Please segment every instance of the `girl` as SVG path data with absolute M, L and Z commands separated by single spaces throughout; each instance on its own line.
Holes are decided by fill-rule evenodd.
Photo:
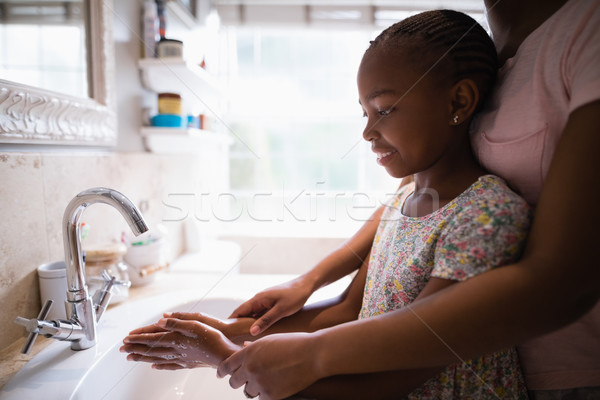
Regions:
M 362 137 L 370 142 L 378 163 L 397 179 L 413 175 L 415 181 L 402 187 L 385 206 L 371 250 L 371 254 L 344 295 L 329 303 L 310 306 L 272 326 L 266 333 L 327 330 L 342 322 L 385 317 L 386 312 L 409 307 L 413 301 L 424 298 L 448 286 L 499 266 L 516 261 L 520 255 L 530 218 L 528 206 L 500 178 L 487 174 L 475 161 L 469 144 L 468 129 L 473 116 L 492 86 L 497 69 L 496 52 L 489 36 L 473 19 L 461 13 L 443 10 L 418 14 L 388 28 L 373 41 L 364 56 L 358 71 L 359 100 L 367 121 Z M 464 360 L 454 352 L 457 363 L 447 368 L 397 372 L 370 376 L 336 377 L 315 383 L 310 374 L 296 377 L 298 388 L 312 385 L 304 394 L 319 398 L 376 398 L 370 391 L 377 384 L 377 395 L 383 398 L 408 394 L 407 398 L 527 398 L 514 348 L 471 360 Z M 250 380 L 233 368 L 240 353 L 251 354 L 256 343 L 272 339 L 267 337 L 247 346 L 243 352 L 230 340 L 246 339 L 253 320 L 247 318 L 224 322 L 195 314 L 175 314 L 153 326 L 136 330 L 124 340 L 123 351 L 132 353 L 128 359 L 149 362 L 162 369 L 193 367 L 202 361 L 219 367 L 219 373 L 232 372 L 231 385 L 238 388 Z M 269 393 L 267 384 L 260 392 L 249 383 L 244 393 L 264 399 L 279 398 L 293 393 Z M 182 344 L 197 349 L 196 355 L 178 350 Z M 429 327 L 431 335 L 436 335 L 434 327 Z

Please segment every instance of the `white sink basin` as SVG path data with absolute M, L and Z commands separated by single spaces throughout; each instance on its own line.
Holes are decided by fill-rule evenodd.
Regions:
M 225 319 L 241 301 L 225 298 L 210 298 L 189 301 L 197 294 L 184 292 L 159 296 L 139 301 L 127 303 L 108 311 L 104 316 L 98 329 L 98 344 L 90 349 L 76 352 L 70 349 L 70 343 L 57 341 L 51 344 L 22 368 L 0 393 L 0 399 L 26 400 L 30 399 L 59 400 L 124 400 L 147 399 L 157 400 L 186 399 L 246 399 L 241 389 L 235 390 L 229 387 L 228 379 L 217 379 L 215 368 L 199 368 L 191 370 L 161 371 L 151 369 L 150 364 L 127 361 L 124 353 L 119 352 L 122 340 L 130 330 L 157 321 L 164 311 L 178 310 L 206 312 Z

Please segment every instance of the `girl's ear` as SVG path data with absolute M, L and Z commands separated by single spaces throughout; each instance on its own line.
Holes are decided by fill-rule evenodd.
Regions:
M 469 119 L 473 114 L 479 102 L 479 93 L 476 83 L 471 79 L 463 79 L 453 86 L 450 93 L 450 125 L 458 125 Z

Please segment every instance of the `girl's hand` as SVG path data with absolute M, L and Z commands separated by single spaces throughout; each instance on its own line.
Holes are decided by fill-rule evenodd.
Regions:
M 167 318 L 175 318 L 181 320 L 196 321 L 209 326 L 218 330 L 226 336 L 231 341 L 240 345 L 244 343 L 245 341 L 255 339 L 250 336 L 250 326 L 256 321 L 254 318 L 231 318 L 224 320 L 216 318 L 204 313 L 176 312 L 162 314 Z M 132 331 L 134 334 L 136 331 Z
M 257 318 L 250 328 L 249 331 L 252 336 L 256 336 L 262 333 L 279 320 L 295 313 L 302 308 L 312 293 L 311 285 L 304 281 L 300 277 L 289 282 L 281 284 L 260 292 L 234 310 L 229 318 L 250 317 Z
M 184 368 L 195 368 L 205 366 L 217 366 L 240 347 L 233 343 L 219 330 L 198 321 L 184 320 L 173 318 L 163 318 L 154 326 L 149 326 L 137 329 L 123 340 L 124 344 L 119 351 L 130 353 L 127 357 L 128 360 L 152 363 L 154 369 L 161 369 L 172 370 Z
M 319 378 L 316 372 L 317 368 L 316 349 L 311 348 L 314 344 L 313 335 L 304 333 L 287 333 L 269 335 L 245 346 L 244 348 L 234 353 L 219 366 L 217 373 L 219 377 L 231 374 L 229 382 L 232 388 L 238 388 L 246 384 L 245 392 L 252 396 L 260 396 L 261 400 L 281 399 L 286 398 L 299 392 L 313 383 Z

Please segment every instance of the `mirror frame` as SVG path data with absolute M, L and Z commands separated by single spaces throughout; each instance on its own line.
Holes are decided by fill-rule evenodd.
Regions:
M 112 34 L 112 0 L 91 0 L 87 2 L 88 10 L 85 21 L 88 26 L 86 33 L 86 44 L 88 71 L 88 82 L 91 98 L 81 98 L 35 87 L 4 80 L 0 80 L 0 143 L 25 144 L 39 144 L 114 147 L 117 141 L 117 123 L 115 107 L 114 78 L 114 46 Z

